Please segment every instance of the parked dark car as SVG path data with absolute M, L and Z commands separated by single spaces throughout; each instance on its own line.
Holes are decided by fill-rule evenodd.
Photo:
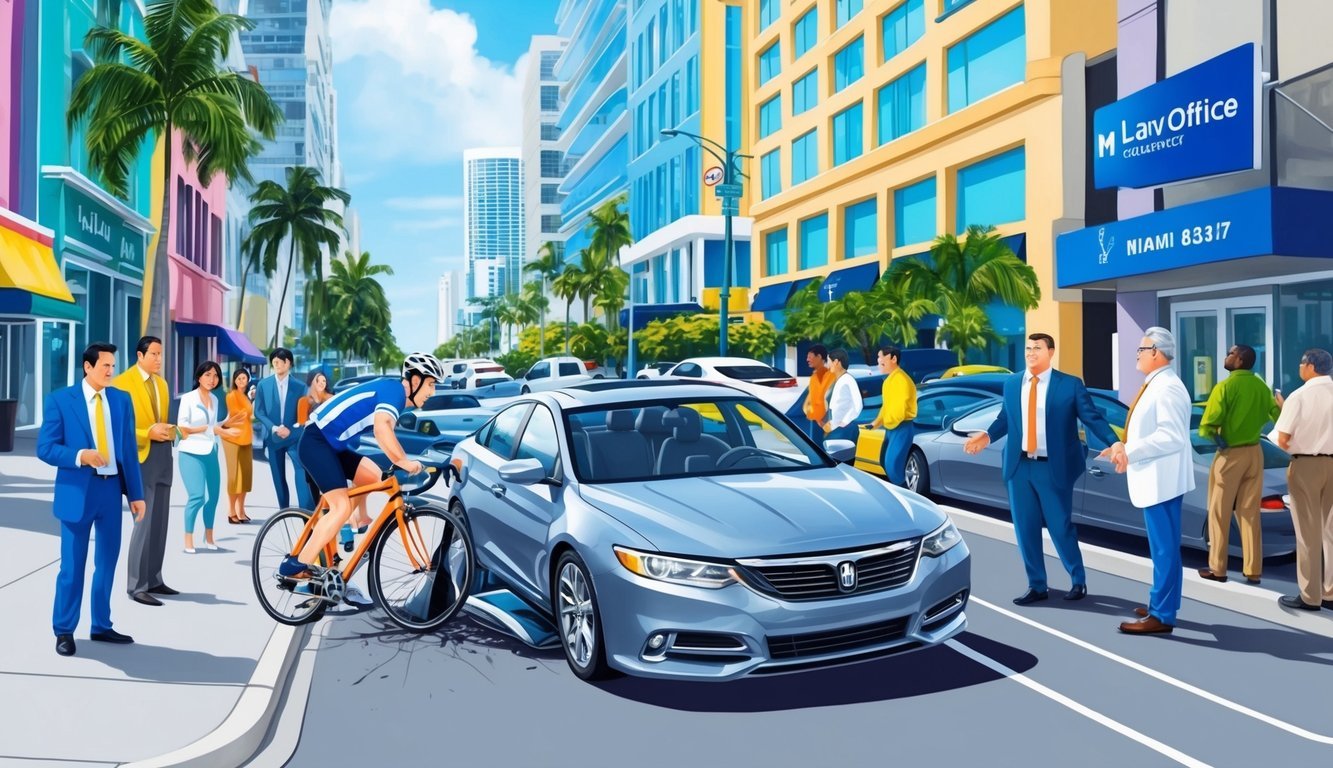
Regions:
M 398 378 L 397 376 L 382 374 L 364 374 L 360 375 L 341 379 L 332 387 L 332 392 L 336 393 L 359 384 L 380 379 L 393 378 Z

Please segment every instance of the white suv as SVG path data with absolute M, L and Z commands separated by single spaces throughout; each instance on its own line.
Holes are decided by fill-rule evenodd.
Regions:
M 491 359 L 471 359 L 469 360 L 456 360 L 444 364 L 446 375 L 446 387 L 456 389 L 476 388 L 478 377 L 493 377 L 504 372 L 504 367 Z
M 572 356 L 547 357 L 534 364 L 520 380 L 522 382 L 521 393 L 526 394 L 535 391 L 547 391 L 590 381 L 595 378 L 588 373 L 585 363 Z

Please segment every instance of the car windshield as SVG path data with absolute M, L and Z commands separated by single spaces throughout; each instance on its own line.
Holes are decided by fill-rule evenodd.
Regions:
M 430 411 L 479 407 L 480 403 L 476 398 L 470 395 L 461 395 L 447 394 L 433 396 L 427 400 L 421 410 Z
M 717 366 L 716 370 L 721 374 L 729 378 L 745 381 L 779 378 L 790 378 L 787 374 L 769 366 L 761 365 L 737 365 L 735 366 Z
M 475 382 L 476 389 L 513 380 L 505 376 L 478 376 Z
M 591 408 L 567 411 L 565 415 L 572 451 L 575 476 L 583 483 L 604 483 L 763 472 L 782 472 L 834 465 L 804 434 L 796 430 L 767 405 L 749 397 L 708 400 L 659 401 L 648 405 L 626 405 L 616 408 Z

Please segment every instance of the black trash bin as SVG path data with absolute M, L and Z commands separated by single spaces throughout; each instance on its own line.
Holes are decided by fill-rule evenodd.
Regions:
M 0 452 L 12 452 L 14 448 L 14 442 L 18 404 L 18 400 L 0 400 Z

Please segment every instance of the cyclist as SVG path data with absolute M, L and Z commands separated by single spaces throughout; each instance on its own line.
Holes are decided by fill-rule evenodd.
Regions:
M 296 557 L 288 556 L 279 567 L 279 575 L 294 580 L 310 579 L 320 554 L 351 516 L 352 508 L 347 482 L 351 480 L 356 487 L 380 482 L 381 472 L 375 463 L 352 450 L 361 434 L 373 429 L 374 437 L 390 462 L 410 474 L 419 474 L 423 468 L 420 462 L 408 458 L 394 432 L 400 412 L 407 407 L 420 407 L 434 394 L 436 383 L 444 377 L 441 363 L 431 354 L 413 353 L 406 358 L 401 368 L 401 380 L 379 379 L 363 383 L 332 397 L 317 408 L 300 441 L 299 452 L 301 463 L 328 503 L 329 510 L 319 521 L 305 546 Z M 365 495 L 358 498 L 359 523 L 369 521 L 365 511 Z

